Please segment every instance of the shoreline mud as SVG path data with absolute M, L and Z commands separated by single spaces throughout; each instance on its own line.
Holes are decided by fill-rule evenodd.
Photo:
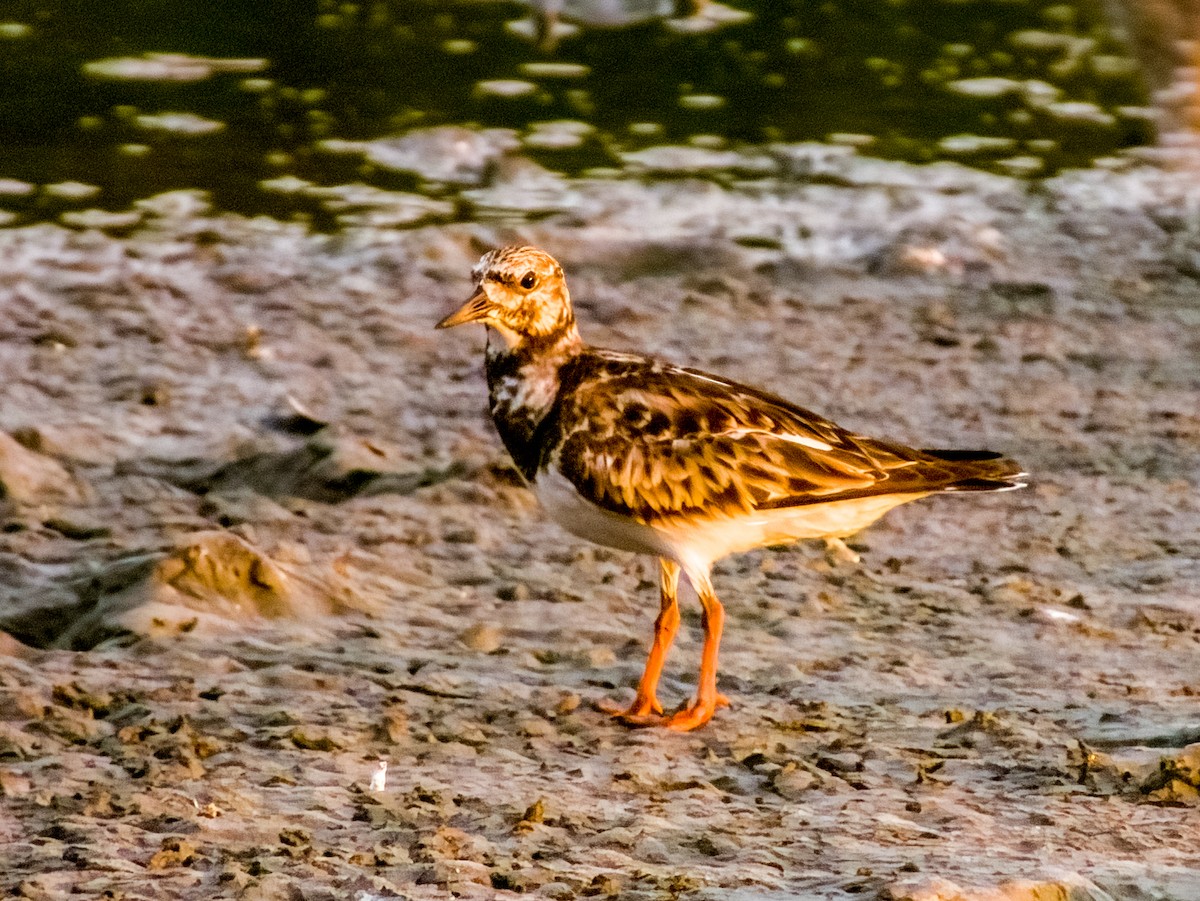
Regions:
M 1189 146 L 1132 152 L 1108 167 L 1029 183 L 948 164 L 920 167 L 860 158 L 844 148 L 802 145 L 773 149 L 780 177 L 750 182 L 693 176 L 570 182 L 570 205 L 541 212 L 520 170 L 479 190 L 487 220 L 399 231 L 366 225 L 318 235 L 297 225 L 211 213 L 191 192 L 154 198 L 135 227 L 0 229 L 0 626 L 30 644 L 0 634 L 0 893 L 27 898 L 490 898 L 494 897 L 1020 899 L 1200 899 L 1194 840 L 1200 817 L 1200 609 L 1200 165 Z M 1034 474 L 1031 488 L 995 497 L 932 499 L 897 511 L 856 541 L 864 563 L 831 565 L 815 547 L 748 554 L 723 562 L 714 577 L 729 610 L 721 680 L 734 705 L 693 735 L 625 730 L 592 707 L 600 698 L 632 693 L 656 607 L 654 562 L 586 546 L 557 531 L 520 486 L 485 415 L 479 334 L 437 335 L 431 325 L 466 296 L 471 265 L 486 248 L 519 240 L 544 246 L 564 263 L 586 340 L 660 355 L 763 385 L 848 425 L 924 446 L 990 447 L 1015 456 Z M 689 695 L 698 649 L 698 610 L 690 598 L 663 690 L 676 701 Z M 388 761 L 384 789 L 370 788 L 380 760 Z

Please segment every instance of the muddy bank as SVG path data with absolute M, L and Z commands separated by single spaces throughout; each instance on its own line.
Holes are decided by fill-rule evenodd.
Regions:
M 22 897 L 216 898 L 539 897 L 1136 899 L 1200 897 L 1196 862 L 1200 540 L 1200 184 L 1184 153 L 1155 152 L 1034 185 L 948 165 L 918 168 L 858 158 L 845 148 L 774 147 L 775 177 L 745 185 L 734 178 L 571 182 L 571 204 L 530 221 L 519 171 L 490 184 L 491 221 L 399 231 L 357 226 L 329 236 L 274 222 L 212 215 L 190 194 L 160 198 L 112 233 L 45 225 L 0 232 L 0 505 L 0 619 L 12 635 L 0 647 L 0 835 L 6 848 L 2 892 Z M 864 564 L 831 566 L 816 548 L 748 554 L 721 564 L 715 580 L 729 611 L 721 683 L 735 705 L 695 735 L 625 730 L 592 708 L 599 698 L 632 693 L 656 608 L 654 563 L 578 544 L 547 523 L 516 479 L 485 417 L 480 335 L 435 335 L 430 325 L 462 299 L 480 251 L 513 239 L 545 245 L 565 264 L 587 339 L 641 349 L 762 384 L 857 428 L 918 444 L 996 447 L 1020 459 L 1036 477 L 1030 490 L 989 498 L 935 499 L 897 511 L 857 542 Z M 699 642 L 693 603 L 663 684 L 673 701 L 690 693 Z M 369 788 L 380 759 L 389 763 L 383 790 Z

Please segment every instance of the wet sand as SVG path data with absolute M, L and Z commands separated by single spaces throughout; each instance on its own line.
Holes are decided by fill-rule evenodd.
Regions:
M 109 232 L 46 225 L 0 231 L 0 497 L 0 620 L 20 641 L 0 635 L 0 894 L 26 897 L 327 899 L 490 897 L 1024 899 L 1198 899 L 1200 616 L 1200 177 L 1188 152 L 1145 151 L 1108 170 L 1069 174 L 1035 185 L 947 165 L 917 169 L 814 146 L 770 150 L 779 177 L 743 185 L 735 178 L 571 182 L 569 200 L 532 223 L 510 212 L 530 196 L 519 171 L 498 173 L 489 221 L 398 231 L 364 226 L 325 236 L 292 225 L 213 214 L 188 194 L 161 198 Z M 646 351 L 763 385 L 856 429 L 926 446 L 990 447 L 1016 456 L 1034 475 L 1030 489 L 996 496 L 935 498 L 900 509 L 855 541 L 864 563 L 832 565 L 815 546 L 757 552 L 724 561 L 715 578 L 728 612 L 720 682 L 734 704 L 696 734 L 626 730 L 593 708 L 601 698 L 632 695 L 657 607 L 655 562 L 583 545 L 547 522 L 518 481 L 486 418 L 480 333 L 435 334 L 430 326 L 467 295 L 470 266 L 484 249 L 518 239 L 544 246 L 565 264 L 586 339 Z M 690 694 L 699 650 L 699 611 L 691 598 L 662 689 L 673 702 Z M 383 790 L 370 789 L 380 759 L 389 764 Z

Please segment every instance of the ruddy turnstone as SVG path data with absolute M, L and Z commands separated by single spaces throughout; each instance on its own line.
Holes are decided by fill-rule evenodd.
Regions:
M 713 375 L 637 355 L 589 347 L 579 336 L 562 267 L 542 250 L 522 245 L 486 253 L 472 272 L 477 289 L 462 307 L 437 324 L 441 329 L 478 321 L 501 338 L 487 343 L 486 364 L 490 408 L 497 430 L 520 473 L 555 520 L 573 534 L 610 547 L 659 556 L 661 575 L 661 606 L 648 659 L 632 705 L 604 708 L 632 724 L 662 724 L 681 732 L 705 724 L 727 700 L 717 690 L 717 660 L 724 615 L 710 579 L 711 564 L 728 554 L 805 539 L 822 539 L 849 553 L 842 542 L 897 506 L 935 493 L 999 491 L 1022 487 L 1020 466 L 991 451 L 917 449 L 856 434 L 774 395 Z M 705 636 L 697 690 L 687 707 L 665 716 L 655 690 L 680 619 L 676 593 L 682 570 L 702 603 Z

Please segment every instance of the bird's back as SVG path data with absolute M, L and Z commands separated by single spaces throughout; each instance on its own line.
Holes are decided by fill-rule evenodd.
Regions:
M 989 491 L 1019 487 L 1020 468 L 1015 462 L 988 451 L 923 450 L 856 434 L 780 397 L 709 374 L 634 355 L 588 348 L 562 368 L 558 403 L 546 434 L 546 464 L 553 463 L 583 495 L 603 508 L 649 523 L 670 519 L 723 514 L 730 515 L 883 495 L 921 495 L 945 491 Z

